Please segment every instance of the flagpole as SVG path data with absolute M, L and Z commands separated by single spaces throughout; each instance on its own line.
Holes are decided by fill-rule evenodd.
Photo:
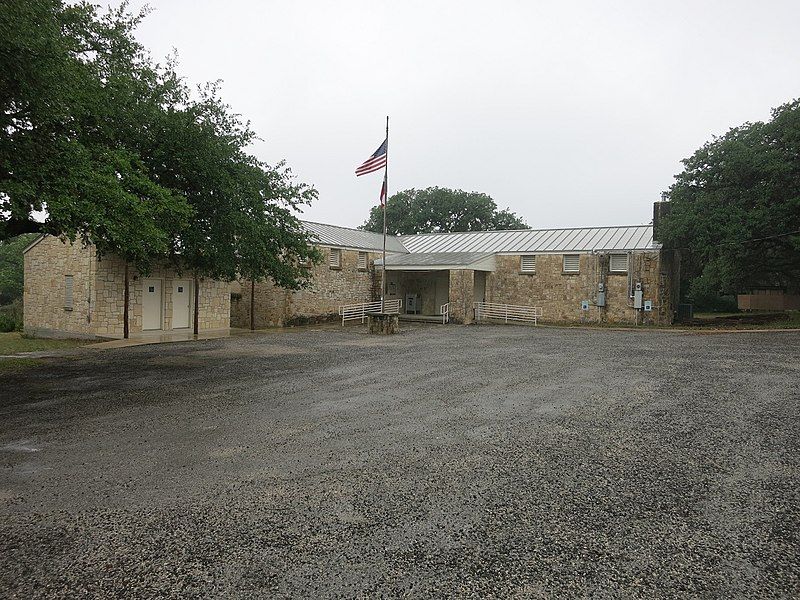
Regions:
M 387 114 L 386 121 L 386 151 L 385 172 L 384 179 L 385 195 L 383 203 L 383 242 L 382 265 L 382 280 L 381 303 L 381 313 L 385 313 L 385 299 L 387 287 L 386 264 L 386 235 L 387 231 L 386 220 L 386 207 L 388 203 L 388 148 L 389 126 L 389 117 Z

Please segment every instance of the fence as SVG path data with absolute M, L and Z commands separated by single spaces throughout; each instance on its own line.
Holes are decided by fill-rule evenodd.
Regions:
M 440 313 L 442 316 L 442 323 L 445 324 L 449 323 L 449 310 L 450 304 L 449 302 L 442 305 L 441 305 L 440 309 Z
M 373 302 L 348 305 L 343 305 L 339 307 L 339 314 L 342 318 L 342 326 L 348 320 L 356 320 L 360 319 L 364 323 L 369 312 L 381 312 L 381 301 Z M 402 299 L 386 300 L 384 306 L 384 312 L 391 314 L 399 314 L 402 306 Z
M 496 320 L 512 321 L 531 322 L 536 325 L 538 320 L 542 315 L 542 309 L 538 307 L 479 302 L 473 304 L 476 321 L 491 319 Z

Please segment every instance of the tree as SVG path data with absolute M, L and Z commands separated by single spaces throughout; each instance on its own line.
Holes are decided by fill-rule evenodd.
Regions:
M 146 129 L 162 109 L 175 81 L 160 75 L 130 33 L 144 15 L 127 15 L 124 6 L 100 19 L 90 4 L 68 6 L 57 0 L 8 0 L 0 18 L 0 213 L 0 239 L 22 231 L 40 231 L 95 245 L 99 254 L 114 253 L 146 272 L 154 258 L 174 254 L 178 235 L 188 224 L 193 211 L 185 198 L 152 179 L 131 131 Z M 41 225 L 32 218 L 33 211 L 46 211 L 47 217 Z
M 32 234 L 24 234 L 0 242 L 0 306 L 8 304 L 22 297 L 23 291 L 23 250 L 37 237 Z
M 764 286 L 779 286 L 797 291 L 800 280 L 800 99 L 772 110 L 772 118 L 767 122 L 746 123 L 707 143 L 683 162 L 684 169 L 665 195 L 668 209 L 658 225 L 657 238 L 667 247 L 680 248 L 683 254 L 682 275 L 684 292 L 695 302 Z
M 169 262 L 198 276 L 231 279 L 243 274 L 259 279 L 270 277 L 284 287 L 297 288 L 308 284 L 307 258 L 319 259 L 293 211 L 317 197 L 313 187 L 296 183 L 283 163 L 271 168 L 243 150 L 256 136 L 219 98 L 217 83 L 192 93 L 177 73 L 174 58 L 162 66 L 154 63 L 133 32 L 146 13 L 129 14 L 126 3 L 102 17 L 87 3 L 68 5 L 61 0 L 6 0 L 0 15 L 0 240 L 22 231 L 42 231 L 95 246 L 100 255 L 114 253 L 145 274 L 155 262 Z M 37 224 L 32 215 L 45 210 L 46 221 Z
M 387 234 L 406 234 L 440 232 L 498 230 L 509 229 L 524 229 L 528 227 L 524 221 L 508 209 L 498 211 L 497 206 L 490 196 L 477 192 L 467 192 L 445 188 L 433 187 L 421 190 L 411 189 L 399 192 L 390 197 L 386 207 L 387 217 Z M 371 208 L 368 220 L 361 227 L 364 231 L 383 232 L 383 209 L 379 205 Z

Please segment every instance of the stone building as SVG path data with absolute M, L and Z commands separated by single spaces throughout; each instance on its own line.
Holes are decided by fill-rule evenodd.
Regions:
M 62 241 L 54 236 L 41 236 L 24 250 L 24 329 L 27 334 L 43 337 L 119 338 L 123 336 L 124 286 L 125 264 L 118 258 L 109 255 L 99 260 L 94 248 Z M 192 331 L 194 311 L 194 282 L 190 276 L 176 272 L 173 268 L 156 268 L 145 277 L 131 267 L 129 271 L 129 328 L 131 335 L 153 332 L 174 331 Z M 198 323 L 201 333 L 228 329 L 230 320 L 230 284 L 203 278 L 198 287 Z
M 441 305 L 448 301 L 451 316 L 458 322 L 469 323 L 474 319 L 473 306 L 478 302 L 541 307 L 543 322 L 560 323 L 592 322 L 630 324 L 667 324 L 672 322 L 674 309 L 677 303 L 679 259 L 673 251 L 663 250 L 653 238 L 653 227 L 649 225 L 636 226 L 425 234 L 400 236 L 399 240 L 407 250 L 407 254 L 386 257 L 390 299 L 413 297 L 422 314 L 438 314 Z
M 639 226 L 422 234 L 387 237 L 387 300 L 401 299 L 404 312 L 435 316 L 447 305 L 453 322 L 472 323 L 475 303 L 480 302 L 540 307 L 543 322 L 560 323 L 595 322 L 629 324 L 671 324 L 677 302 L 679 258 L 674 252 L 663 250 L 653 238 L 652 225 Z M 240 282 L 232 300 L 232 326 L 249 327 L 250 298 L 253 297 L 255 327 L 292 325 L 337 317 L 341 305 L 373 301 L 380 298 L 382 235 L 316 223 L 304 223 L 316 237 L 326 260 L 313 268 L 313 287 L 302 291 L 289 291 L 268 283 Z
M 422 234 L 387 237 L 387 300 L 401 299 L 404 312 L 437 317 L 446 305 L 452 321 L 468 324 L 474 320 L 476 302 L 541 308 L 541 322 L 570 323 L 671 324 L 677 301 L 679 257 L 654 241 L 652 225 L 637 226 Z M 323 253 L 324 261 L 312 268 L 312 287 L 297 291 L 286 290 L 271 283 L 201 281 L 199 292 L 199 323 L 201 332 L 250 326 L 251 303 L 255 328 L 283 326 L 335 319 L 341 306 L 379 300 L 381 287 L 383 235 L 319 223 L 303 222 Z M 25 330 L 32 335 L 73 335 L 91 337 L 120 337 L 123 333 L 124 263 L 113 257 L 98 259 L 94 250 L 44 235 L 25 250 Z M 192 278 L 165 267 L 144 277 L 130 269 L 130 333 L 152 331 L 191 330 L 194 298 Z
M 231 326 L 246 328 L 250 326 L 250 305 L 253 298 L 254 327 L 285 326 L 337 318 L 340 305 L 368 302 L 380 297 L 381 273 L 375 269 L 374 262 L 381 258 L 383 246 L 383 235 L 349 228 L 304 221 L 304 226 L 316 239 L 324 260 L 312 268 L 312 287 L 294 292 L 275 286 L 271 281 L 255 283 L 245 280 L 234 283 L 232 289 Z M 387 236 L 387 255 L 408 252 L 395 236 Z

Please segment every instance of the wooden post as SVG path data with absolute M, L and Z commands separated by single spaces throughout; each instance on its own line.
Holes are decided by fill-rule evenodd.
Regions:
M 124 339 L 129 339 L 129 270 L 128 263 L 126 260 L 124 270 L 124 289 L 123 328 Z
M 199 335 L 199 280 L 197 275 L 195 272 L 194 277 L 194 304 L 193 327 L 194 335 Z
M 254 279 L 251 279 L 251 283 L 250 306 L 250 329 L 255 331 L 254 312 Z

